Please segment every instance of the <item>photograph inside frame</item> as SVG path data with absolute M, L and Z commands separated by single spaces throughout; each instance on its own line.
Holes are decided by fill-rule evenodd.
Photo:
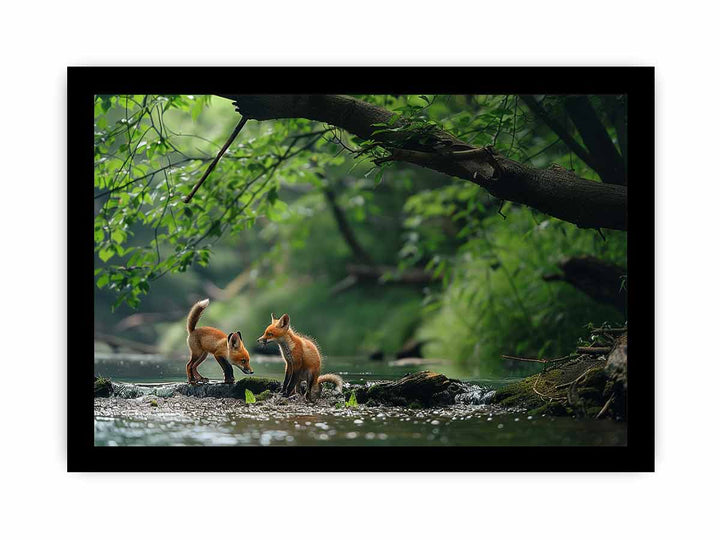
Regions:
M 624 447 L 627 443 L 627 253 L 628 95 L 421 94 L 315 95 L 122 95 L 94 95 L 94 446 L 511 446 Z

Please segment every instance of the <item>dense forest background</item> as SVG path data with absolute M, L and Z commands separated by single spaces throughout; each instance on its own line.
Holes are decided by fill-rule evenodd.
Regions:
M 469 375 L 501 375 L 528 369 L 527 365 L 501 359 L 502 354 L 536 358 L 562 356 L 573 350 L 588 324 L 624 323 L 626 232 L 602 227 L 581 227 L 526 205 L 499 199 L 475 183 L 397 159 L 382 137 L 395 136 L 394 148 L 422 144 L 441 129 L 472 147 L 491 148 L 509 160 L 534 169 L 556 170 L 600 183 L 622 184 L 624 180 L 626 110 L 625 96 L 590 96 L 364 95 L 355 98 L 393 113 L 374 125 L 370 136 L 360 137 L 330 123 L 304 118 L 248 120 L 211 174 L 186 203 L 194 187 L 240 120 L 232 100 L 217 96 L 134 96 L 96 96 L 95 109 L 95 221 L 96 265 L 95 326 L 98 346 L 117 339 L 169 355 L 185 354 L 184 316 L 192 302 L 209 296 L 212 302 L 201 323 L 242 331 L 246 341 L 253 341 L 268 323 L 270 312 L 289 313 L 298 329 L 317 338 L 326 354 L 392 358 L 403 350 L 452 361 L 458 370 Z M 621 164 L 609 171 L 597 153 L 604 132 L 605 153 L 609 141 Z

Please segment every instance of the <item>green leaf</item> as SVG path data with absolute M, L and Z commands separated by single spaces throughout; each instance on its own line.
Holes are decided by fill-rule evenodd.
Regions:
M 376 186 L 380 184 L 382 182 L 383 176 L 383 170 L 384 169 L 380 168 L 375 175 L 374 180 Z
M 109 276 L 108 274 L 104 274 L 102 275 L 101 275 L 97 282 L 97 287 L 100 288 L 104 287 L 109 281 Z
M 108 247 L 110 248 L 104 248 L 100 250 L 98 255 L 99 257 L 103 262 L 107 262 L 108 260 L 114 256 L 115 252 L 112 247 Z
M 126 235 L 125 231 L 117 229 L 111 233 L 111 237 L 113 241 L 119 244 L 122 244 L 126 239 Z
M 355 391 L 352 391 L 351 395 L 347 402 L 345 403 L 346 407 L 357 407 L 358 405 L 357 399 L 356 396 Z
M 256 398 L 254 394 L 251 390 L 247 389 L 245 389 L 245 402 L 249 404 L 251 403 L 255 403 L 256 402 Z

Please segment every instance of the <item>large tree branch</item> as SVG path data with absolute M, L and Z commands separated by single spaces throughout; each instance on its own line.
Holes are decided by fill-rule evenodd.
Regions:
M 625 230 L 627 226 L 626 188 L 622 186 L 604 184 L 581 178 L 559 167 L 542 170 L 527 167 L 498 154 L 491 149 L 474 147 L 446 132 L 440 130 L 424 135 L 422 143 L 407 137 L 407 133 L 398 132 L 372 133 L 379 128 L 372 124 L 387 123 L 393 113 L 387 110 L 348 96 L 330 95 L 223 95 L 234 102 L 239 113 L 257 120 L 288 118 L 304 118 L 327 123 L 339 127 L 364 139 L 375 139 L 391 152 L 390 159 L 412 163 L 472 182 L 481 186 L 497 198 L 524 204 L 560 219 L 588 228 L 607 228 Z
M 560 264 L 562 273 L 543 276 L 545 281 L 564 281 L 572 285 L 597 301 L 611 305 L 624 314 L 627 301 L 627 289 L 621 285 L 623 278 L 627 273 L 625 269 L 613 264 L 588 256 L 571 257 Z
M 587 96 L 569 96 L 564 101 L 564 105 L 591 155 L 600 168 L 596 169 L 602 178 L 604 182 L 620 185 L 627 184 L 623 159 L 611 139 Z

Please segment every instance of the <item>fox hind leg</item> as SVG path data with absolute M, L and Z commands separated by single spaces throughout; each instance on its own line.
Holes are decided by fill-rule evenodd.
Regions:
M 207 378 L 200 375 L 197 369 L 200 364 L 206 359 L 208 354 L 207 352 L 203 352 L 192 364 L 191 368 L 194 378 L 198 382 L 208 382 Z
M 190 384 L 195 384 L 196 382 L 193 369 L 193 365 L 196 360 L 201 356 L 197 355 L 191 352 L 191 356 L 190 360 L 186 363 L 186 372 L 189 385 Z
M 308 373 L 307 378 L 307 389 L 305 395 L 306 400 L 309 402 L 314 402 L 318 398 L 320 394 L 320 389 L 318 381 L 317 383 L 318 376 L 312 373 Z

